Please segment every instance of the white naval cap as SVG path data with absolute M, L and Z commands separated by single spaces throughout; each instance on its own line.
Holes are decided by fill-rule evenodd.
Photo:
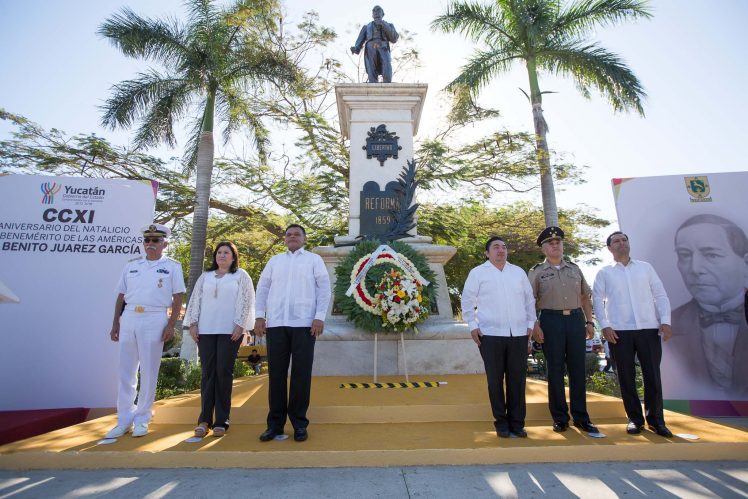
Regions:
M 144 237 L 162 237 L 168 239 L 171 234 L 171 230 L 164 225 L 155 223 L 154 224 L 150 224 L 141 228 Z

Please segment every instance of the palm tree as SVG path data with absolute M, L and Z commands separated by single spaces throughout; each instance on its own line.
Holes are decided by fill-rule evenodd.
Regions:
M 536 153 L 541 176 L 541 190 L 546 226 L 558 225 L 558 217 L 550 158 L 546 135 L 548 129 L 542 110 L 542 93 L 538 81 L 538 71 L 572 78 L 583 96 L 589 98 L 591 89 L 595 89 L 609 101 L 615 111 L 633 110 L 644 116 L 642 101 L 646 95 L 638 78 L 617 55 L 586 38 L 598 26 L 612 25 L 628 19 L 649 18 L 651 14 L 645 0 L 577 0 L 569 3 L 558 0 L 494 0 L 491 4 L 483 5 L 473 2 L 452 2 L 445 13 L 432 21 L 431 28 L 450 33 L 459 32 L 476 42 L 484 42 L 485 48 L 477 51 L 461 69 L 461 74 L 447 86 L 448 90 L 468 89 L 473 97 L 495 77 L 509 71 L 514 62 L 524 62 L 527 70 L 536 140 Z
M 286 59 L 268 48 L 266 32 L 273 30 L 274 20 L 280 18 L 277 2 L 269 0 L 239 0 L 228 9 L 219 9 L 209 0 L 187 0 L 188 14 L 187 22 L 144 18 L 126 8 L 104 22 L 98 31 L 126 56 L 161 63 L 163 72 L 153 68 L 113 87 L 112 94 L 103 107 L 103 125 L 113 128 L 118 126 L 128 128 L 138 123 L 135 139 L 136 147 L 149 147 L 163 142 L 175 147 L 174 121 L 190 117 L 192 133 L 184 157 L 189 172 L 194 168 L 196 183 L 188 289 L 189 294 L 203 269 L 214 157 L 214 121 L 218 118 L 224 125 L 224 141 L 228 141 L 232 133 L 243 125 L 248 126 L 261 157 L 266 150 L 268 133 L 262 122 L 258 97 L 265 82 L 272 79 L 281 83 L 293 80 L 294 69 Z

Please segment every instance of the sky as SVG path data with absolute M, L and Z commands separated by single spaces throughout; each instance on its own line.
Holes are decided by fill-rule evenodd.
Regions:
M 616 113 L 599 94 L 584 100 L 571 82 L 541 74 L 541 90 L 556 92 L 545 96 L 543 108 L 550 129 L 548 140 L 551 148 L 564 154 L 578 164 L 587 165 L 586 183 L 557 192 L 561 209 L 584 204 L 614 223 L 600 237 L 617 228 L 615 207 L 610 182 L 612 178 L 682 174 L 687 175 L 748 170 L 743 150 L 748 142 L 744 118 L 748 107 L 748 66 L 744 52 L 748 42 L 748 0 L 652 0 L 654 18 L 602 29 L 591 38 L 621 56 L 642 81 L 648 96 L 644 104 L 646 116 Z M 0 107 L 21 114 L 47 128 L 56 127 L 71 134 L 94 132 L 121 146 L 132 138 L 129 131 L 101 129 L 99 107 L 109 95 L 111 86 L 145 68 L 143 63 L 127 59 L 95 33 L 100 23 L 126 5 L 141 15 L 154 17 L 181 16 L 184 10 L 180 0 L 81 0 L 62 2 L 39 0 L 0 0 Z M 456 76 L 475 45 L 459 36 L 431 32 L 428 24 L 447 7 L 446 0 L 382 0 L 386 20 L 415 34 L 415 45 L 421 53 L 422 67 L 404 81 L 428 83 L 429 90 L 417 140 L 438 128 L 446 110 L 438 92 Z M 319 0 L 313 3 L 297 0 L 285 0 L 286 18 L 293 23 L 312 8 L 320 14 L 320 22 L 339 33 L 332 51 L 338 57 L 356 63 L 348 54 L 362 23 L 369 21 L 374 2 Z M 520 89 L 528 90 L 525 68 L 518 66 L 481 91 L 480 104 L 501 110 L 501 121 L 477 126 L 475 134 L 490 133 L 495 126 L 517 131 L 532 131 L 531 109 Z M 182 151 L 160 148 L 153 152 L 165 159 L 181 155 Z M 7 138 L 9 127 L 0 123 L 0 137 Z M 530 199 L 540 205 L 539 191 Z

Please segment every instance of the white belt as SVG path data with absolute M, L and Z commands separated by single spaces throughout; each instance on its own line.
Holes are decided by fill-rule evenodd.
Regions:
M 168 307 L 157 307 L 151 306 L 133 305 L 127 304 L 124 310 L 133 311 L 136 313 L 153 312 L 165 312 Z

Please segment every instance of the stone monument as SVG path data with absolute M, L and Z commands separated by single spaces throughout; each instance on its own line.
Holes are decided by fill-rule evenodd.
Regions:
M 335 88 L 341 132 L 350 142 L 349 215 L 348 234 L 335 237 L 336 246 L 313 248 L 325 261 L 334 289 L 336 265 L 349 254 L 359 235 L 380 235 L 390 224 L 390 212 L 400 202 L 393 188 L 406 163 L 414 159 L 413 137 L 417 134 L 427 89 L 427 84 L 401 83 L 367 83 L 363 84 L 341 84 Z M 483 372 L 483 364 L 476 346 L 471 338 L 467 324 L 454 319 L 449 298 L 444 266 L 456 252 L 454 247 L 433 244 L 430 237 L 418 234 L 417 223 L 402 240 L 425 257 L 437 277 L 437 293 L 436 308 L 427 320 L 418 326 L 418 334 L 407 333 L 405 344 L 408 373 L 415 375 L 429 375 Z M 332 299 L 325 322 L 325 333 L 319 337 L 315 349 L 314 375 L 369 375 L 374 373 L 374 334 L 357 328 L 337 311 Z M 404 360 L 398 334 L 379 334 L 377 372 L 381 375 L 405 375 Z

